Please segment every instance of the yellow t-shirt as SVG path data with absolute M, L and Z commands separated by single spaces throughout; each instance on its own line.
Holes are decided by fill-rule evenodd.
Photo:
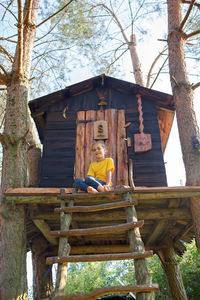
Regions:
M 87 175 L 87 176 L 91 176 L 101 180 L 105 182 L 106 182 L 106 177 L 107 171 L 111 171 L 113 174 L 114 170 L 114 166 L 113 159 L 111 158 L 105 158 L 104 160 L 99 162 L 97 161 L 94 162 L 90 164 L 89 169 Z M 112 186 L 112 183 L 111 184 Z

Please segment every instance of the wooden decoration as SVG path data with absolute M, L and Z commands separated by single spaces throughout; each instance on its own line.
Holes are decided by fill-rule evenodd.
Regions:
M 102 139 L 108 139 L 108 126 L 106 121 L 104 120 L 98 120 L 100 121 L 95 121 L 94 126 L 94 138 L 95 140 Z
M 77 119 L 76 144 L 76 163 L 75 174 L 76 178 L 80 177 L 80 178 L 84 179 L 85 175 L 85 173 L 84 164 L 82 163 L 84 160 L 84 153 L 82 150 L 84 146 L 85 142 L 85 123 L 78 121 L 84 121 L 85 119 L 85 111 L 79 111 L 77 114 Z
M 117 162 L 116 166 L 117 178 L 117 185 L 124 185 L 128 186 L 129 185 L 128 180 L 128 158 L 127 147 L 126 138 L 125 119 L 125 111 L 123 110 L 118 110 L 117 129 L 117 142 L 115 147 L 117 148 Z
M 127 147 L 130 144 L 126 137 L 125 118 L 125 110 L 108 109 L 103 110 L 93 111 L 79 111 L 77 114 L 76 147 L 76 155 L 75 174 L 76 178 L 78 177 L 85 178 L 89 167 L 89 163 L 94 160 L 92 149 L 92 146 L 95 140 L 101 141 L 105 143 L 107 150 L 107 157 L 112 157 L 114 162 L 115 170 L 113 174 L 112 179 L 113 186 L 120 185 L 128 185 L 128 164 Z M 106 130 L 103 129 L 106 134 L 96 137 L 94 128 L 98 123 L 102 124 L 106 124 Z M 97 135 L 99 134 L 97 131 Z
M 140 125 L 139 126 L 139 134 L 135 134 L 134 137 L 134 149 L 135 153 L 141 153 L 146 152 L 152 149 L 152 145 L 151 136 L 150 134 L 144 134 L 143 129 L 144 131 L 143 120 L 143 116 L 142 118 L 143 113 L 142 110 L 142 106 L 141 95 L 136 95 L 136 96 L 138 100 L 138 104 L 139 120 Z

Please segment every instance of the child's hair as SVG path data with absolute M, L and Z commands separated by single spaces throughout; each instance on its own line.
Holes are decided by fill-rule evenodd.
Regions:
M 107 149 L 107 148 L 105 144 L 103 142 L 99 141 L 100 142 L 97 141 L 92 144 L 92 149 L 93 151 L 93 147 L 96 145 L 101 145 L 106 151 Z

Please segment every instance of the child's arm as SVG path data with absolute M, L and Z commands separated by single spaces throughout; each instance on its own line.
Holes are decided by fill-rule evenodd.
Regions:
M 112 174 L 111 170 L 109 170 L 108 172 L 107 170 L 106 177 L 106 185 L 108 185 L 109 186 L 111 182 Z
M 110 187 L 111 180 L 112 176 L 112 172 L 110 169 L 108 172 L 107 170 L 106 177 L 106 184 L 104 186 L 104 191 L 110 191 L 111 190 Z

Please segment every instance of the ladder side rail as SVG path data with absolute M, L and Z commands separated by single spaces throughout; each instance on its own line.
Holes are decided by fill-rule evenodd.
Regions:
M 150 274 L 148 270 L 148 267 L 147 262 L 145 258 L 141 258 L 141 259 L 134 260 L 135 272 L 136 279 L 137 285 L 148 284 L 146 285 L 151 285 L 152 283 L 152 279 Z M 134 252 L 144 252 L 145 250 L 144 246 L 140 233 L 139 228 L 134 228 L 136 229 L 132 229 L 128 232 L 130 244 L 130 249 Z M 127 222 L 137 222 L 137 216 L 135 207 L 127 207 L 126 210 L 126 214 Z M 154 294 L 152 293 L 142 293 L 142 292 L 136 294 L 136 300 L 150 300 L 154 299 Z M 123 195 L 123 199 L 126 201 L 131 200 L 132 198 L 130 193 L 127 193 Z
M 55 294 L 57 295 L 61 295 L 65 294 L 66 281 L 67 277 L 67 273 L 68 265 L 67 263 L 63 263 L 58 265 L 57 273 L 56 277 L 56 281 Z M 70 252 L 71 248 L 68 242 L 68 238 L 66 237 L 60 237 L 59 239 L 58 256 L 68 256 Z M 72 214 L 66 214 L 63 212 L 61 212 L 60 217 L 61 230 L 69 230 L 72 219 Z M 68 206 L 70 207 L 74 205 L 74 201 L 72 198 L 69 202 Z M 61 200 L 61 208 L 65 208 L 65 200 Z M 61 189 L 61 195 L 64 195 L 65 193 L 64 189 Z

